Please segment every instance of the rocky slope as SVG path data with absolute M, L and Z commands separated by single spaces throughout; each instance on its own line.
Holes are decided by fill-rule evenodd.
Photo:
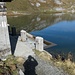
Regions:
M 8 10 L 17 11 L 33 11 L 31 12 L 36 11 L 42 11 L 40 12 L 52 11 L 63 12 L 63 11 L 67 12 L 65 11 L 71 12 L 75 12 L 75 6 L 74 8 L 75 2 L 75 0 L 14 0 L 10 3 L 7 3 L 7 6 Z

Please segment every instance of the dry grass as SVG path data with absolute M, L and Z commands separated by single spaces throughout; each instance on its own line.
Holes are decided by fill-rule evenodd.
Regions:
M 75 75 L 75 63 L 69 60 L 62 61 L 60 60 L 55 60 L 54 63 L 57 67 L 59 67 L 63 68 L 64 72 L 65 71 L 70 75 Z
M 48 61 L 52 59 L 52 55 L 50 54 L 46 51 L 33 50 L 35 54 L 39 56 L 40 58 L 44 60 L 48 60 Z
M 64 71 L 70 75 L 75 75 L 75 62 L 73 62 L 71 61 L 72 57 L 69 52 L 68 57 L 69 58 L 62 60 L 60 55 L 59 57 L 58 55 L 58 59 L 51 58 L 53 57 L 51 56 L 50 56 L 48 52 L 45 51 L 41 52 L 37 50 L 34 50 L 35 54 L 39 56 L 39 57 L 43 59 L 51 62 L 52 61 L 54 65 L 58 67 L 58 68 L 62 68 Z

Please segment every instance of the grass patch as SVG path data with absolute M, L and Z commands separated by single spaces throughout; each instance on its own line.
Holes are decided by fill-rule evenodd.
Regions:
M 75 75 L 75 62 L 71 61 L 72 59 L 72 57 L 69 52 L 67 59 L 62 60 L 61 57 L 58 57 L 58 59 L 53 59 L 54 65 L 57 65 L 55 66 L 60 67 L 70 75 Z
M 20 57 L 15 57 L 12 55 L 8 55 L 10 56 L 7 56 L 5 61 L 2 61 L 1 59 L 0 64 L 0 75 L 18 75 L 19 70 L 21 69 L 24 62 L 25 61 L 24 58 Z
M 35 54 L 41 58 L 41 59 L 46 60 L 48 61 L 52 59 L 52 55 L 48 53 L 48 52 L 44 50 L 45 51 L 33 50 Z
M 68 54 L 67 59 L 64 59 L 63 56 L 58 55 L 58 57 L 57 58 L 53 58 L 49 55 L 50 54 L 45 51 L 42 51 L 42 52 L 38 50 L 33 50 L 35 54 L 41 58 L 42 59 L 46 61 L 50 61 L 51 62 L 56 66 L 59 68 L 63 69 L 64 71 L 70 75 L 75 75 L 75 62 L 71 61 L 72 59 L 72 57 L 70 53 Z

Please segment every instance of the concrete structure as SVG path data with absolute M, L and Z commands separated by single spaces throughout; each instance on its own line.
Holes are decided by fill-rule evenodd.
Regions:
M 21 34 L 20 32 L 21 36 L 19 36 L 16 47 L 14 54 L 15 56 L 28 57 L 30 55 L 34 56 L 35 55 L 33 51 L 34 47 L 35 49 L 34 44 L 34 40 L 33 39 L 28 36 L 30 35 L 27 35 L 27 32 L 23 30 L 21 30 Z
M 21 32 L 21 39 L 23 42 L 26 41 L 26 31 L 22 30 L 21 30 L 20 34 Z
M 7 3 L 3 2 L 0 2 L 0 14 L 2 12 L 3 15 L 5 13 L 7 9 L 5 5 Z
M 5 2 L 2 2 L 3 0 L 0 2 L 0 56 L 1 60 L 3 56 L 4 59 L 7 55 L 11 54 L 11 49 L 9 37 L 8 27 L 6 13 L 6 9 L 7 11 L 5 4 Z
M 34 51 L 33 53 L 33 49 L 41 51 L 44 51 L 44 47 L 45 47 L 49 46 L 47 47 L 54 46 L 53 42 L 52 45 L 50 42 L 46 41 L 41 37 L 36 37 L 30 34 L 23 30 L 21 30 L 21 36 L 19 36 L 16 47 L 14 54 L 15 56 L 28 57 L 30 55 L 35 56 Z
M 34 56 L 34 53 L 32 49 L 32 44 L 30 43 L 31 41 L 28 37 L 28 40 L 26 41 L 21 41 L 21 36 L 19 36 L 16 47 L 14 54 L 16 56 L 26 57 L 26 58 L 30 55 Z
M 26 36 L 33 39 L 34 37 L 34 36 L 28 33 L 26 33 Z
M 36 42 L 35 46 L 36 44 L 36 50 L 43 51 L 44 50 L 43 47 L 43 38 L 41 37 L 36 37 L 35 42 Z
M 8 27 L 7 22 L 7 17 L 5 16 L 0 16 L 0 58 L 7 55 L 11 53 L 10 50 L 11 50 L 9 37 Z
M 19 36 L 16 47 L 14 55 L 17 56 L 28 57 L 30 55 L 34 56 L 35 55 L 33 51 L 33 49 L 36 49 L 40 51 L 43 51 L 43 38 L 41 37 L 36 37 L 36 40 L 33 35 L 30 34 L 23 30 L 21 30 L 21 36 Z

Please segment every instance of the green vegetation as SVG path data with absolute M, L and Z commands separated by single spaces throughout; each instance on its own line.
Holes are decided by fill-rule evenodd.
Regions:
M 61 68 L 66 72 L 70 74 L 68 75 L 75 75 L 75 62 L 73 62 L 71 61 L 72 57 L 69 53 L 68 58 L 68 59 L 63 60 L 61 59 L 62 57 L 58 55 L 57 59 L 53 58 L 52 57 L 48 52 L 44 51 L 41 52 L 37 50 L 33 50 L 35 54 L 36 55 L 40 57 L 38 58 L 44 59 L 42 60 L 49 61 L 51 63 L 52 63 L 60 69 Z M 0 75 L 18 75 L 19 70 L 22 69 L 23 69 L 23 64 L 25 61 L 25 59 L 21 57 L 15 57 L 11 55 L 7 56 L 7 59 L 4 61 L 0 61 Z
M 63 0 L 61 1 L 62 4 L 58 4 L 53 1 L 53 0 L 47 0 L 45 3 L 44 2 L 40 2 L 39 0 L 13 0 L 12 2 L 6 4 L 7 8 L 8 8 L 8 10 L 10 13 L 11 11 L 17 11 L 17 12 L 27 12 L 28 13 L 29 12 L 30 13 L 30 12 L 43 12 L 43 13 L 50 13 L 50 12 L 61 12 L 64 11 L 65 12 L 69 11 L 70 12 L 75 9 L 74 4 L 75 4 L 75 1 L 73 0 L 70 1 L 70 0 L 67 0 L 65 1 L 65 0 Z M 59 9 L 58 8 L 62 8 L 62 10 Z M 39 7 L 37 3 L 39 3 Z M 55 10 L 57 8 L 58 10 Z M 64 8 L 65 10 L 63 10 Z M 59 11 L 58 10 L 59 10 Z
M 52 1 L 48 0 L 47 1 L 47 3 L 44 3 L 38 1 L 32 0 L 31 1 L 27 0 L 14 0 L 11 2 L 6 4 L 8 11 L 9 12 L 15 11 L 20 12 L 26 12 L 26 13 L 30 12 L 28 13 L 33 12 L 42 12 L 40 13 L 44 12 L 44 13 L 57 12 L 52 8 L 58 6 L 57 4 L 56 4 L 51 0 Z M 40 2 L 38 3 L 40 3 L 40 6 L 38 7 L 37 8 L 36 3 Z M 33 3 L 35 5 L 30 4 Z
M 32 10 L 32 9 L 28 1 L 26 0 L 13 0 L 13 1 L 6 4 L 8 11 L 28 11 Z
M 1 59 L 0 64 L 0 75 L 18 75 L 19 69 L 22 65 L 21 65 L 24 61 L 24 59 L 20 57 L 14 57 L 13 55 L 9 55 L 9 57 L 8 55 L 5 61 L 2 61 Z

